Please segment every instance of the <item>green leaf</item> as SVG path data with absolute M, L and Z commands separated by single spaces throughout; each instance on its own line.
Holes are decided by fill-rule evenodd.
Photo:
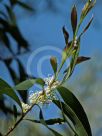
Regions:
M 63 111 L 70 119 L 73 123 L 75 127 L 76 131 L 79 135 L 80 136 L 92 136 L 90 125 L 86 114 L 82 106 L 78 100 L 73 93 L 66 88 L 61 86 L 60 85 L 57 89 L 63 99 L 65 103 L 62 102 L 63 110 Z M 54 102 L 61 110 L 60 103 L 59 101 L 54 101 Z
M 35 78 L 37 79 L 29 79 L 22 82 L 18 84 L 14 87 L 14 89 L 19 90 L 27 90 L 32 87 L 35 83 L 39 84 L 43 86 L 45 85 L 45 81 L 44 80 L 40 78 Z
M 19 79 L 16 73 L 13 69 L 13 67 L 12 69 L 9 65 L 8 67 L 6 63 L 6 65 L 7 67 L 11 76 L 13 81 L 14 81 L 15 84 L 18 84 L 19 83 Z
M 14 87 L 14 89 L 19 90 L 27 90 L 32 87 L 35 83 L 35 79 L 30 79 L 26 80 L 18 84 Z
M 0 95 L 6 94 L 7 95 L 13 99 L 15 101 L 16 101 L 21 108 L 22 109 L 21 103 L 19 98 L 14 91 L 11 86 L 2 79 L 0 77 Z
M 62 28 L 65 40 L 66 45 L 68 45 L 69 35 L 69 34 L 63 25 L 63 28 Z
M 79 37 L 81 37 L 87 30 L 90 26 L 93 20 L 93 15 L 92 17 L 82 32 Z
M 79 56 L 81 57 L 78 57 L 76 61 L 76 65 L 88 60 L 92 59 L 89 57 Z M 68 69 L 68 68 L 63 72 L 66 73 Z
M 63 124 L 65 122 L 64 119 L 58 118 L 54 118 L 56 119 L 51 119 L 45 120 L 46 124 L 49 125 L 59 124 Z M 26 119 L 24 120 L 30 121 L 36 123 L 42 123 L 38 120 Z
M 8 36 L 3 28 L 0 28 L 0 42 L 1 40 L 4 44 L 4 47 L 5 45 L 7 49 L 12 53 L 12 50 L 10 45 L 10 41 L 8 37 Z
M 10 18 L 10 22 L 12 25 L 16 25 L 16 17 L 11 7 L 10 7 L 6 5 L 5 6 L 5 7 Z
M 71 16 L 71 23 L 73 31 L 73 33 L 74 35 L 77 27 L 77 12 L 75 4 L 72 9 Z
M 24 81 L 27 77 L 27 75 L 24 67 L 22 63 L 19 59 L 16 59 L 16 60 L 18 64 L 19 75 L 20 77 L 19 78 L 20 82 Z
M 57 61 L 56 57 L 51 57 L 50 60 L 50 62 L 54 72 L 55 74 L 57 71 Z
M 13 26 L 15 25 L 11 26 L 13 25 L 9 25 L 7 29 L 6 27 L 6 29 L 9 33 L 14 39 L 18 44 L 19 47 L 22 47 L 28 51 L 30 49 L 28 47 L 29 45 L 25 38 L 23 36 L 18 26 L 17 25 Z
M 81 56 L 77 58 L 76 64 L 77 64 L 81 63 L 90 59 L 90 57 L 87 57 Z
M 11 6 L 15 6 L 18 0 L 10 0 L 10 2 Z

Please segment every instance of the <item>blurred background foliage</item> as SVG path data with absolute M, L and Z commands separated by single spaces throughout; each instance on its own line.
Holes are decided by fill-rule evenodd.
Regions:
M 37 20 L 41 23 L 41 19 L 45 19 L 41 15 L 43 14 L 44 17 L 49 16 L 54 20 L 57 16 L 58 20 L 59 21 L 63 20 L 61 24 L 57 24 L 58 26 L 56 29 L 56 31 L 60 29 L 64 23 L 68 26 L 69 21 L 64 19 L 67 17 L 69 13 L 72 5 L 76 3 L 78 12 L 87 0 L 73 0 L 71 3 L 66 0 L 42 0 L 44 1 L 36 0 L 21 0 L 23 1 L 17 0 L 0 0 L 0 76 L 6 80 L 11 84 L 16 84 L 26 79 L 27 78 L 33 76 L 27 74 L 25 65 L 26 63 L 26 59 L 32 51 L 38 47 L 42 46 L 48 42 L 53 45 L 58 44 L 62 49 L 63 42 L 59 43 L 59 42 L 53 40 L 55 40 L 52 35 L 49 35 L 50 39 L 49 37 L 46 41 L 46 37 L 51 30 L 47 31 L 46 24 L 48 22 L 48 27 L 53 26 L 49 29 L 55 30 L 53 29 L 57 26 L 53 24 L 49 24 L 49 19 L 45 21 L 45 24 L 42 24 L 35 29 L 30 28 L 29 25 L 34 28 L 32 25 L 33 23 L 36 27 Z M 90 39 L 89 43 L 84 41 L 81 43 L 85 42 L 85 44 L 91 44 L 85 47 L 90 46 L 88 50 L 84 51 L 84 53 L 91 54 L 92 58 L 89 62 L 85 62 L 85 64 L 80 65 L 75 71 L 73 76 L 69 83 L 65 85 L 73 89 L 76 95 L 82 103 L 87 113 L 92 127 L 93 135 L 98 136 L 102 136 L 102 114 L 101 116 L 102 110 L 102 90 L 102 63 L 101 58 L 102 56 L 100 50 L 102 50 L 101 43 L 102 24 L 101 19 L 101 12 L 102 4 L 101 0 L 97 0 L 96 6 L 93 11 L 95 17 L 93 25 L 91 28 L 96 32 L 93 35 L 91 30 L 90 35 Z M 0 123 L 3 127 L 0 127 L 0 132 L 5 132 L 8 128 L 8 127 L 12 122 L 12 116 L 13 112 L 11 106 L 11 100 L 9 104 L 6 101 L 7 98 L 4 96 L 0 98 Z M 13 135 L 18 135 L 18 136 L 22 135 L 27 136 L 45 136 L 49 135 L 48 131 L 43 132 L 43 128 L 35 124 L 23 122 L 14 132 Z M 70 130 L 67 130 L 65 126 L 61 125 L 61 128 L 58 128 L 64 133 L 71 136 Z M 22 99 L 25 103 L 27 99 L 27 93 L 23 92 L 19 92 Z M 60 38 L 59 35 L 61 35 L 61 31 L 56 32 L 59 33 L 55 38 Z M 41 35 L 45 33 L 45 38 Z M 81 50 L 85 50 L 83 46 Z M 99 35 L 97 39 L 96 35 Z M 95 37 L 96 40 L 92 39 Z M 64 6 L 68 4 L 68 6 Z M 41 17 L 39 20 L 39 16 Z M 28 29 L 27 27 L 28 24 Z

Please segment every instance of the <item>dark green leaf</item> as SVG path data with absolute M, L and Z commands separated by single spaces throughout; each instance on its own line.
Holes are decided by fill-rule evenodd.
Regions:
M 28 48 L 28 43 L 23 36 L 20 31 L 17 25 L 13 26 L 9 26 L 8 28 L 10 29 L 7 29 L 8 31 L 18 44 L 18 46 L 25 48 L 26 50 L 30 50 Z
M 79 64 L 92 58 L 88 57 L 81 56 L 77 58 L 76 64 Z M 63 72 L 66 73 L 68 69 L 68 68 Z
M 66 45 L 68 45 L 69 35 L 69 34 L 63 25 L 63 28 L 62 28 L 65 40 Z
M 0 18 L 0 23 L 4 28 L 5 32 L 7 32 L 13 37 L 20 47 L 22 47 L 26 49 L 26 50 L 30 50 L 28 48 L 28 43 L 24 38 L 21 33 L 17 25 L 12 25 L 8 23 L 5 19 Z
M 20 76 L 19 80 L 20 82 L 24 81 L 27 77 L 27 75 L 24 67 L 22 63 L 19 59 L 16 59 L 16 60 L 18 64 L 19 76 Z
M 63 124 L 65 121 L 63 119 L 59 118 L 54 118 L 56 119 L 51 119 L 45 120 L 46 124 L 49 125 L 59 124 Z M 42 123 L 38 120 L 26 119 L 26 120 L 36 123 Z
M 10 2 L 11 6 L 17 5 L 16 4 L 18 0 L 10 0 Z
M 72 121 L 76 128 L 77 133 L 82 135 L 83 136 L 84 136 L 84 132 L 86 132 L 87 136 L 92 136 L 90 125 L 88 119 L 84 110 L 82 106 L 78 100 L 72 93 L 73 92 L 69 91 L 70 90 L 64 87 L 60 86 L 57 88 L 57 89 L 60 94 L 65 102 L 67 104 L 62 103 L 64 109 L 63 110 L 68 116 Z M 58 105 L 60 104 L 57 104 L 58 108 L 59 107 Z M 83 134 L 80 133 L 83 132 Z
M 0 27 L 0 40 L 4 43 L 4 47 L 5 45 L 7 49 L 11 52 L 12 52 L 12 50 L 10 46 L 10 42 L 8 36 L 2 27 L 1 29 Z
M 55 74 L 57 71 L 57 61 L 56 57 L 51 57 L 50 60 L 50 62 L 54 72 Z
M 73 35 L 75 33 L 77 26 L 77 12 L 75 4 L 72 9 L 71 16 L 71 22 L 73 31 Z
M 11 24 L 14 25 L 16 25 L 16 17 L 11 7 L 10 7 L 6 5 L 5 6 L 5 7 L 9 16 Z
M 4 19 L 0 17 L 0 25 L 4 27 L 5 29 L 9 29 L 6 27 L 10 27 L 9 26 L 8 22 Z
M 90 57 L 87 57 L 81 56 L 77 58 L 76 64 L 77 64 L 81 63 L 90 59 Z
M 15 84 L 18 84 L 19 83 L 19 79 L 16 73 L 13 68 L 12 68 L 9 66 L 7 66 L 7 67 L 9 71 L 13 81 L 14 81 Z
M 0 77 L 0 95 L 6 94 L 7 95 L 13 99 L 13 100 L 17 102 L 20 107 L 22 108 L 21 103 L 19 98 L 14 91 L 10 85 L 7 84 L 9 83 L 7 83 L 2 79 Z

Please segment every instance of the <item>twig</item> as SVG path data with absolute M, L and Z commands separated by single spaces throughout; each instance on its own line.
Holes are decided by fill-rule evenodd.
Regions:
M 10 130 L 3 136 L 8 136 L 18 125 L 23 119 L 27 114 L 33 107 L 33 106 L 37 105 L 34 103 L 27 111 L 26 113 L 22 114 L 21 118 L 14 124 L 14 126 L 10 128 Z

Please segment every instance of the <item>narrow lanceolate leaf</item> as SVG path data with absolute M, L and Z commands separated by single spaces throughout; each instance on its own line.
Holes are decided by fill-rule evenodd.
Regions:
M 10 23 L 12 23 L 12 25 L 16 25 L 16 17 L 11 7 L 10 7 L 6 5 L 5 6 L 5 7 L 8 13 L 10 19 Z
M 50 60 L 50 62 L 54 72 L 55 74 L 57 71 L 57 61 L 56 57 L 51 57 Z
M 76 64 L 77 64 L 81 63 L 90 59 L 90 57 L 87 57 L 81 56 L 77 58 Z
M 62 28 L 65 40 L 66 45 L 68 45 L 69 35 L 69 34 L 63 25 L 63 28 Z
M 71 22 L 73 31 L 73 35 L 75 33 L 77 25 L 77 12 L 75 4 L 72 9 L 71 16 Z
M 77 58 L 76 65 L 88 60 L 90 60 L 92 58 L 88 57 L 81 56 Z M 64 73 L 66 73 L 68 69 L 65 69 Z
M 22 109 L 21 103 L 19 99 L 19 98 L 14 91 L 11 86 L 2 79 L 0 77 L 0 95 L 6 94 L 7 96 L 11 97 L 14 101 L 18 103 L 18 104 Z
M 91 24 L 93 20 L 93 15 L 92 17 L 82 32 L 79 37 L 81 36 L 87 31 Z
M 64 87 L 60 86 L 57 89 L 63 99 L 65 103 L 62 102 L 63 107 L 63 111 L 69 118 L 73 123 L 75 127 L 77 134 L 79 134 L 79 136 L 92 136 L 90 125 L 86 114 L 82 106 L 78 100 L 72 92 L 68 89 Z M 54 101 L 57 106 L 61 109 L 60 104 L 60 102 L 58 101 Z
M 20 83 L 14 87 L 14 89 L 19 90 L 27 90 L 33 86 L 35 82 L 35 79 L 30 79 L 26 80 Z
M 34 79 L 29 79 L 22 82 L 18 84 L 14 87 L 14 89 L 19 90 L 28 90 L 30 88 L 36 83 L 43 86 L 45 85 L 45 81 L 41 78 L 38 78 Z
M 66 121 L 65 120 L 60 118 L 54 118 L 56 119 L 51 119 L 45 120 L 46 124 L 49 125 L 62 124 Z M 34 123 L 42 123 L 38 120 L 26 119 L 24 120 L 30 121 Z
M 86 2 L 85 6 L 83 7 L 82 12 L 80 17 L 81 23 L 82 23 L 84 19 L 89 12 L 94 6 L 96 2 L 96 0 L 92 1 L 90 1 Z

